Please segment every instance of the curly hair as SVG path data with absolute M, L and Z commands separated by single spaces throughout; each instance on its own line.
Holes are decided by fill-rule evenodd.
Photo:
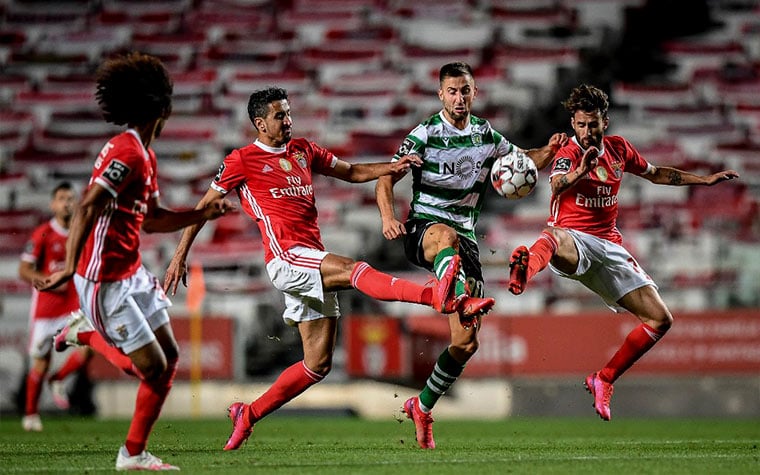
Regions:
M 285 89 L 274 87 L 270 87 L 265 89 L 254 91 L 249 98 L 247 109 L 250 121 L 253 123 L 255 118 L 265 118 L 269 112 L 268 106 L 272 101 L 288 100 L 288 94 Z
M 607 117 L 608 109 L 609 105 L 608 96 L 604 91 L 592 85 L 582 84 L 572 90 L 567 100 L 562 103 L 566 110 L 572 114 L 579 110 L 585 112 L 599 112 L 603 118 Z
M 173 85 L 169 74 L 159 58 L 137 52 L 133 52 L 109 59 L 101 65 L 96 74 L 96 97 L 105 121 L 119 125 L 139 125 L 147 123 L 158 118 L 167 118 L 171 111 L 171 99 Z

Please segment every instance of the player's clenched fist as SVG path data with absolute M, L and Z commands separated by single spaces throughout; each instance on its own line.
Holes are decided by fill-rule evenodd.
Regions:
M 218 198 L 211 201 L 212 202 L 207 203 L 204 209 L 204 216 L 206 220 L 213 220 L 229 212 L 236 212 L 237 209 L 233 203 L 226 199 L 222 198 Z

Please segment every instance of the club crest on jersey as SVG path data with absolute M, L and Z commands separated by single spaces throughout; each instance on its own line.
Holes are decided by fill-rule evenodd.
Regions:
M 108 165 L 102 176 L 108 180 L 112 184 L 117 186 L 121 184 L 129 174 L 131 170 L 126 164 L 120 161 L 113 159 Z
M 285 158 L 281 158 L 280 160 L 279 158 L 279 164 L 282 169 L 287 172 L 291 171 L 292 170 L 292 166 L 290 162 L 286 159 Z
M 602 166 L 598 166 L 595 171 L 597 176 L 600 181 L 606 182 L 608 178 L 608 174 L 607 170 L 603 167 Z
M 473 145 L 476 146 L 481 146 L 483 143 L 482 134 L 478 133 L 473 133 L 471 136 L 471 140 Z
M 305 169 L 307 167 L 307 163 L 304 152 L 299 151 L 294 153 L 293 157 L 296 161 L 300 167 Z

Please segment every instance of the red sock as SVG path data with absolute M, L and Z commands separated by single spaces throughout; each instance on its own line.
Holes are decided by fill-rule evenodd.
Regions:
M 55 374 L 50 377 L 51 381 L 61 380 L 70 374 L 82 368 L 86 363 L 88 359 L 82 351 L 76 350 L 70 355 L 60 369 Z
M 133 417 L 130 425 L 125 444 L 128 453 L 132 456 L 139 454 L 144 450 L 153 427 L 160 414 L 164 402 L 172 386 L 177 369 L 177 359 L 167 362 L 167 370 L 158 378 L 151 381 L 141 381 L 138 389 Z
M 253 423 L 263 418 L 283 405 L 298 396 L 311 386 L 321 381 L 324 377 L 308 369 L 302 360 L 292 365 L 284 370 L 270 388 L 256 400 L 252 402 L 242 417 L 246 417 L 249 423 Z
M 665 333 L 665 331 L 656 330 L 649 326 L 642 323 L 632 330 L 627 336 L 622 345 L 607 364 L 599 373 L 599 377 L 604 381 L 612 383 L 628 369 L 656 343 Z
M 527 273 L 527 279 L 528 281 L 547 266 L 550 260 L 556 252 L 558 248 L 558 244 L 553 235 L 545 231 L 544 231 L 531 247 L 529 248 L 530 255 Z
M 91 331 L 87 332 L 80 332 L 77 336 L 79 342 L 90 347 L 105 358 L 112 364 L 123 371 L 127 374 L 142 379 L 142 376 L 138 369 L 134 366 L 130 358 L 122 352 L 119 348 L 112 346 L 96 331 Z
M 32 367 L 27 376 L 25 415 L 29 415 L 38 413 L 38 403 L 42 388 L 42 380 L 44 375 Z
M 429 287 L 422 286 L 409 281 L 391 276 L 375 269 L 366 263 L 359 261 L 354 267 L 351 277 L 351 285 L 358 290 L 367 295 L 378 300 L 389 301 L 398 301 L 428 305 L 432 305 L 432 289 Z

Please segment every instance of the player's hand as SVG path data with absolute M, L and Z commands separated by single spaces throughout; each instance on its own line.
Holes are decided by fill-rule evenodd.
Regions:
M 169 295 L 174 296 L 180 281 L 182 282 L 183 286 L 187 287 L 187 267 L 185 261 L 183 260 L 173 258 L 170 262 L 165 275 L 163 288 L 165 293 Z
M 727 181 L 739 178 L 739 174 L 733 170 L 727 170 L 717 173 L 713 174 L 707 177 L 707 185 L 711 186 L 724 181 Z
M 63 271 L 55 272 L 44 278 L 35 278 L 33 281 L 33 286 L 39 291 L 48 291 L 56 288 L 70 280 L 73 276 L 73 272 Z
M 382 231 L 385 238 L 389 240 L 393 240 L 398 238 L 406 234 L 406 230 L 404 224 L 394 218 L 390 219 L 383 219 L 383 229 Z
M 390 163 L 391 173 L 393 175 L 402 175 L 408 172 L 409 169 L 413 166 L 419 167 L 422 166 L 422 159 L 417 155 L 405 155 L 398 160 Z
M 584 175 L 594 169 L 598 164 L 598 156 L 599 150 L 595 147 L 592 146 L 587 149 L 582 158 L 580 167 L 580 171 L 582 175 Z
M 211 201 L 212 202 L 207 203 L 204 209 L 204 216 L 206 220 L 213 220 L 228 213 L 237 211 L 237 209 L 233 203 L 226 199 L 222 198 L 218 198 Z
M 563 132 L 564 133 L 556 133 L 551 136 L 548 145 L 552 149 L 552 153 L 556 153 L 559 149 L 567 144 L 569 140 L 567 134 Z

